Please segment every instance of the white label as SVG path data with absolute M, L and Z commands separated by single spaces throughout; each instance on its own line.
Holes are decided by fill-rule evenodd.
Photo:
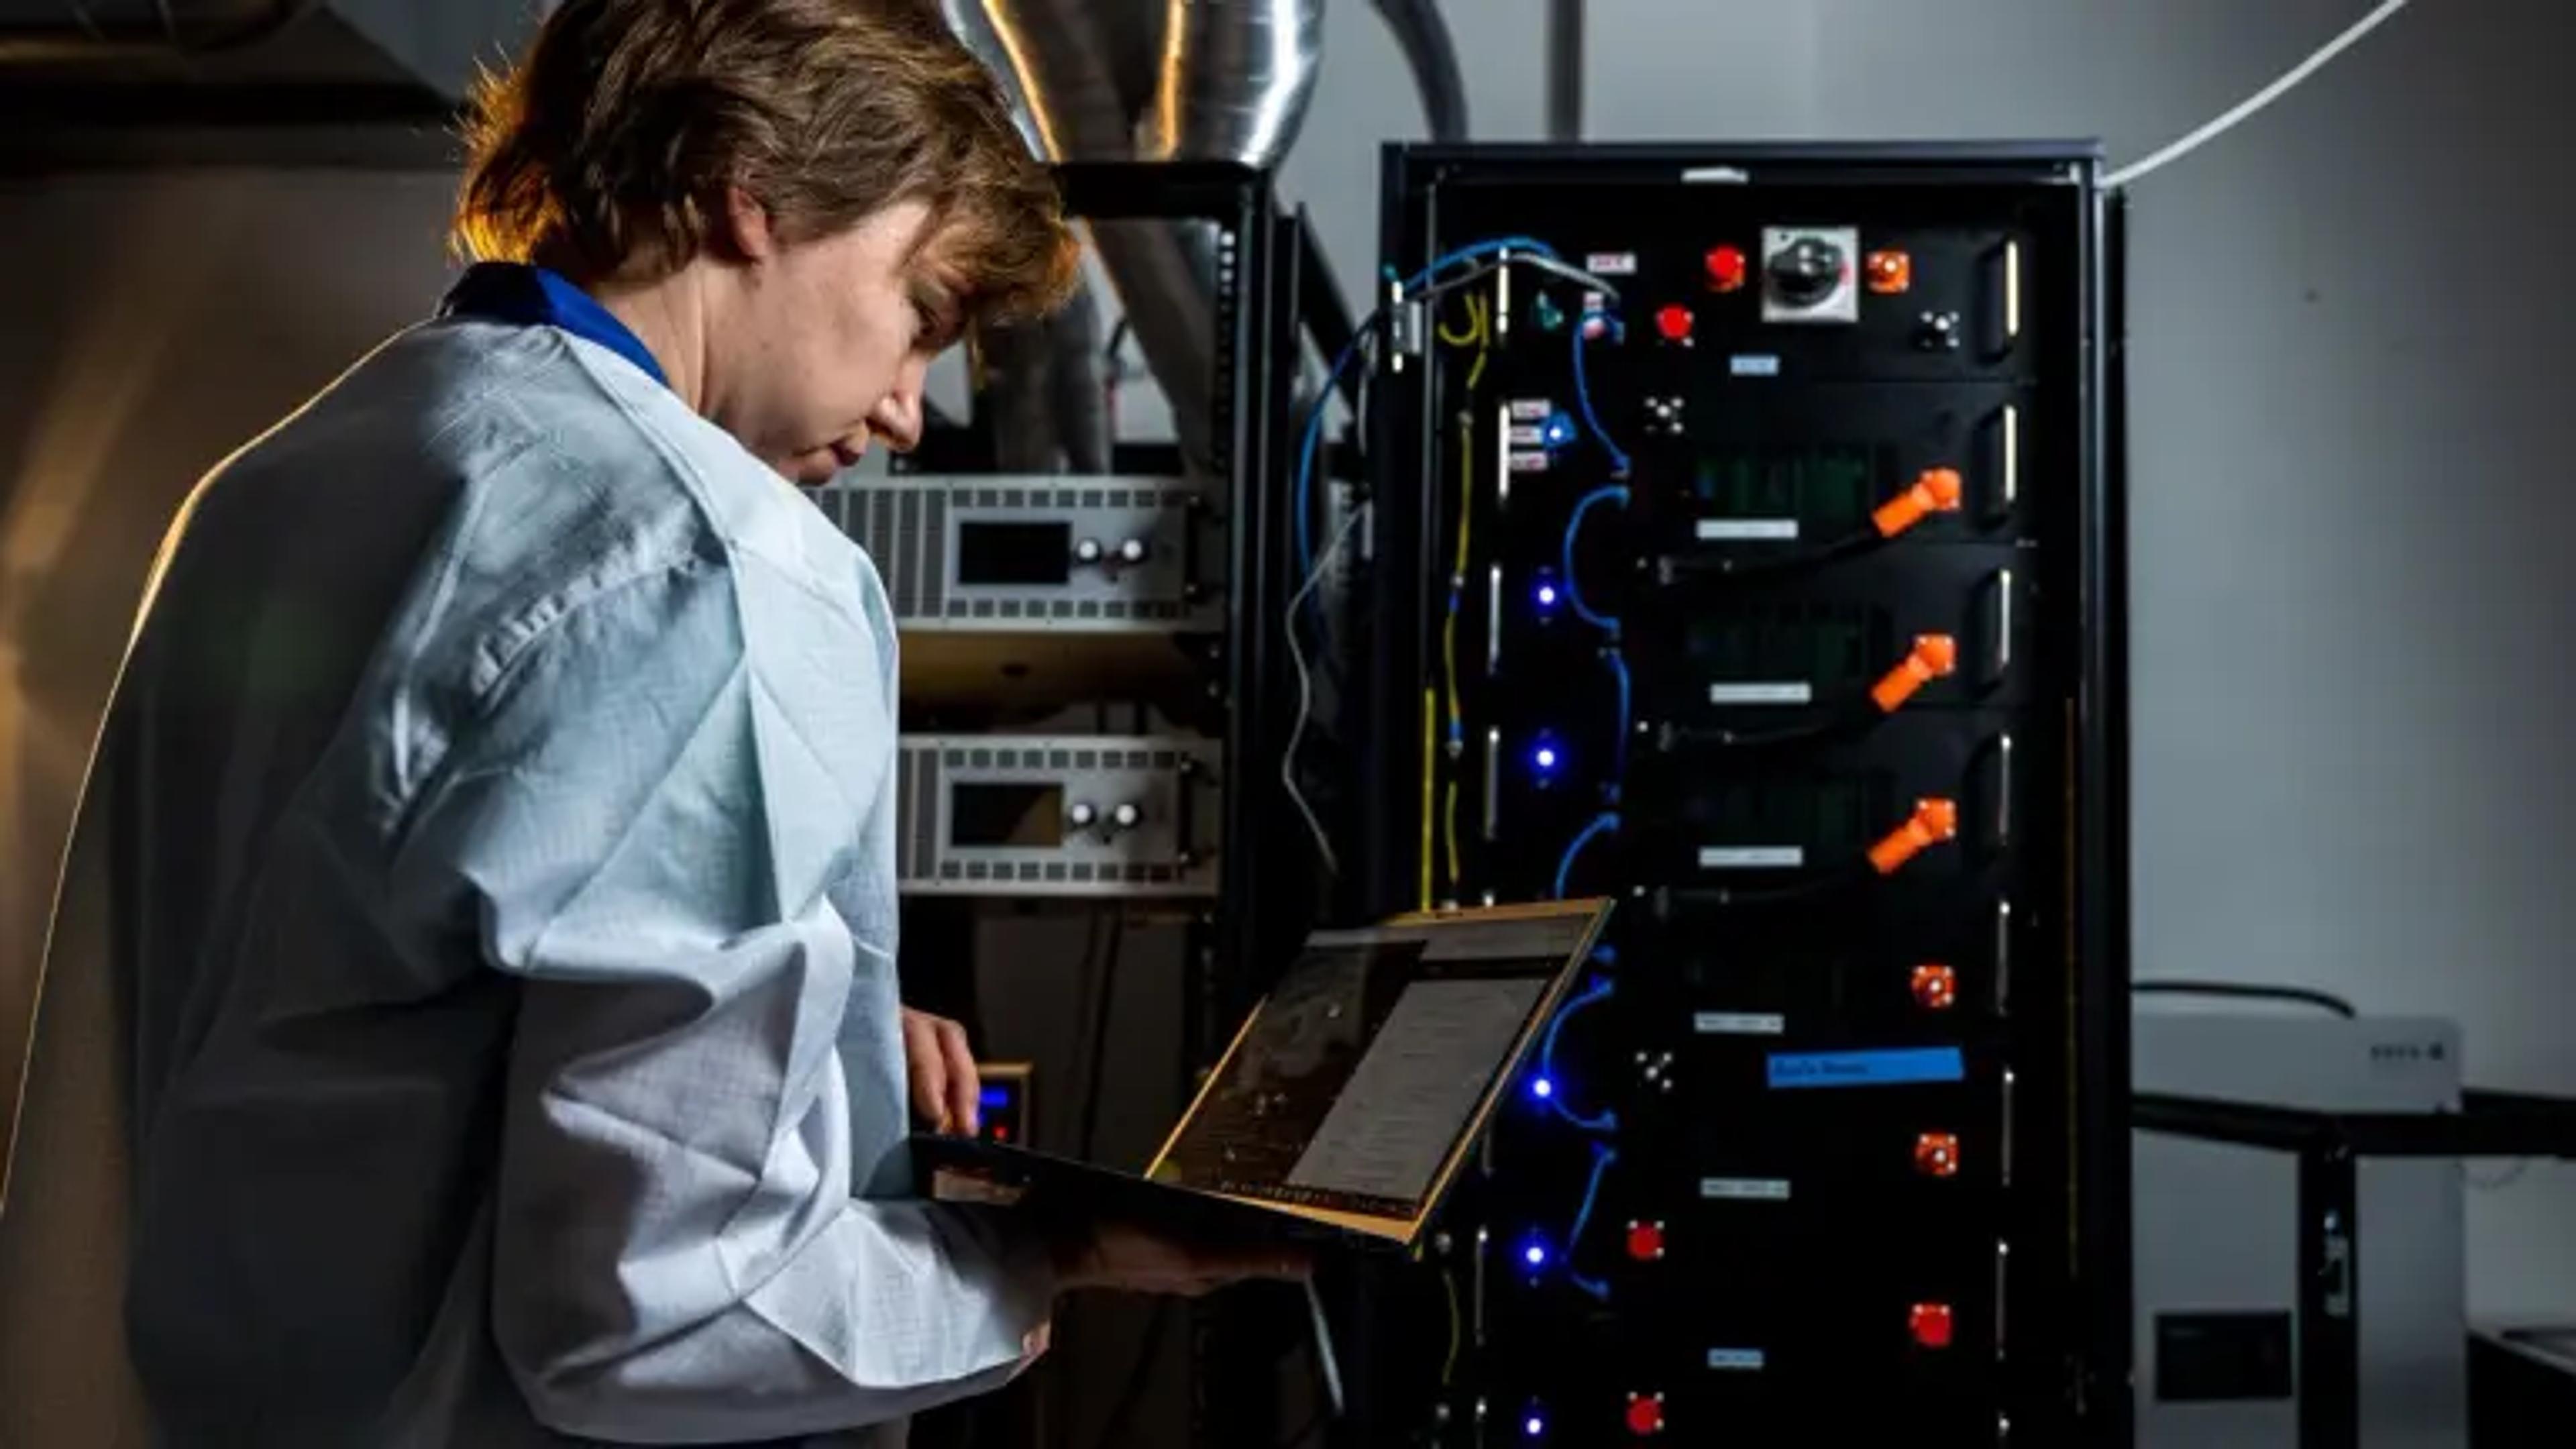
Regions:
M 1698 867 L 1709 870 L 1758 869 L 1796 869 L 1804 866 L 1803 848 L 1796 846 L 1769 847 L 1703 847 L 1698 852 Z
M 1762 1349 L 1712 1348 L 1707 1351 L 1707 1365 L 1711 1370 L 1760 1372 L 1765 1366 L 1765 1355 Z
M 1698 519 L 1694 528 L 1695 538 L 1701 541 L 1791 541 L 1800 536 L 1799 521 L 1793 518 L 1781 519 L 1751 518 Z
M 1604 276 L 1636 274 L 1638 265 L 1637 254 L 1629 252 L 1591 253 L 1586 257 L 1585 270 Z
M 1709 702 L 1714 705 L 1806 705 L 1812 703 L 1813 691 L 1809 682 L 1774 682 L 1712 683 L 1708 689 Z
M 1729 358 L 1729 368 L 1731 375 L 1742 377 L 1771 377 L 1779 375 L 1782 363 L 1777 355 L 1755 354 L 1738 354 Z
M 1544 451 L 1526 452 L 1516 451 L 1509 454 L 1509 470 L 1513 472 L 1534 472 L 1545 471 L 1549 465 L 1549 455 Z
M 1700 1185 L 1700 1196 L 1710 1200 L 1762 1201 L 1788 1201 L 1792 1193 L 1788 1180 L 1714 1178 L 1703 1178 Z
M 1510 419 L 1530 421 L 1543 421 L 1554 411 L 1550 399 L 1537 398 L 1533 399 L 1512 399 L 1507 406 Z
M 1512 445 L 1533 447 L 1542 446 L 1544 442 L 1541 427 L 1530 424 L 1511 425 L 1507 430 L 1507 442 Z
M 1693 1015 L 1694 1032 L 1711 1035 L 1782 1035 L 1785 1029 L 1785 1018 L 1781 1014 L 1700 1012 Z

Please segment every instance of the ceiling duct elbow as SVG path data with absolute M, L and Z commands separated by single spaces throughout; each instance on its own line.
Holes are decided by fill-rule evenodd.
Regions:
M 1263 167 L 1275 164 L 1295 140 L 1311 97 L 1320 61 L 1323 0 L 1167 0 L 1164 54 L 1153 104 L 1139 130 L 1139 155 L 1148 160 L 1222 160 Z
M 951 27 L 994 69 L 1022 109 L 1024 134 L 1050 160 L 1221 160 L 1262 167 L 1276 164 L 1293 141 L 1308 105 L 1320 57 L 1323 0 L 1162 0 L 1163 43 L 1153 91 L 1137 121 L 1117 82 L 1118 23 L 1137 18 L 1098 0 L 942 0 Z M 1183 455 L 1202 468 L 1213 460 L 1217 246 L 1213 227 L 1204 222 L 1094 220 L 1089 231 L 1153 375 L 1169 402 Z

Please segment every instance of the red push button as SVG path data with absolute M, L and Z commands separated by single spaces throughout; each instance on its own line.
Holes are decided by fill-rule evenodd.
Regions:
M 1955 1004 L 1957 991 L 1956 971 L 1950 965 L 1926 964 L 1914 967 L 1911 979 L 1911 990 L 1917 1005 L 1926 1010 L 1947 1010 Z
M 1655 321 L 1658 332 L 1666 341 L 1678 343 L 1688 340 L 1692 331 L 1694 319 L 1691 310 L 1677 304 L 1669 304 L 1656 311 Z
M 1944 1303 L 1917 1303 L 1910 1309 L 1909 1326 L 1914 1342 L 1923 1348 L 1936 1350 L 1948 1348 L 1953 1340 L 1954 1316 L 1951 1307 Z
M 1709 285 L 1718 292 L 1735 292 L 1745 285 L 1748 274 L 1748 262 L 1745 252 L 1739 247 L 1729 244 L 1721 244 L 1710 249 L 1703 258 Z
M 1927 1132 L 1919 1135 L 1914 1150 L 1914 1164 L 1918 1172 L 1930 1177 L 1947 1178 L 1956 1176 L 1959 1170 L 1959 1140 L 1955 1134 L 1944 1132 Z
M 1660 1434 L 1665 1426 L 1662 1394 L 1645 1395 L 1631 1394 L 1625 1412 L 1626 1423 L 1631 1433 L 1639 1437 L 1647 1437 Z
M 1633 1222 L 1627 1226 L 1626 1251 L 1631 1259 L 1641 1262 L 1659 1261 L 1664 1257 L 1666 1248 L 1663 1224 L 1659 1222 Z

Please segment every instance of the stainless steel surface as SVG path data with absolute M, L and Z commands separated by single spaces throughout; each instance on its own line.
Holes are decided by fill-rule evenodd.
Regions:
M 1320 51 L 1322 0 L 1167 0 L 1162 7 L 1162 47 L 1151 97 L 1131 132 L 1118 74 L 1122 21 L 1133 27 L 1131 7 L 1070 0 L 942 0 L 950 26 L 1008 82 L 1025 114 L 1024 130 L 1051 159 L 1229 160 L 1262 167 L 1280 160 L 1297 132 L 1312 92 Z M 1090 225 L 1091 238 L 1153 374 L 1171 404 L 1174 428 L 1186 458 L 1202 469 L 1212 460 L 1219 229 L 1201 222 L 1099 221 Z
M 2295 1399 L 2171 1402 L 2158 1399 L 2156 1319 L 2163 1313 L 2286 1312 L 2296 1304 L 2295 1158 L 2289 1154 L 2139 1132 L 2133 1142 L 2138 1449 L 2297 1449 Z M 2361 1420 L 2363 1449 L 2459 1449 L 2467 1441 L 2461 1168 L 2450 1160 L 2361 1160 L 2357 1178 Z M 2268 1006 L 2219 1013 L 2141 1006 L 2133 1026 L 2133 1076 L 2136 1088 L 2325 1111 L 2456 1111 L 2461 1090 L 2458 1028 L 2433 1019 L 2290 1016 Z
M 1295 139 L 1311 97 L 1320 57 L 1323 0 L 1167 0 L 1163 59 L 1153 102 L 1139 126 L 1138 155 L 1147 160 L 1230 160 L 1258 166 L 1274 163 Z

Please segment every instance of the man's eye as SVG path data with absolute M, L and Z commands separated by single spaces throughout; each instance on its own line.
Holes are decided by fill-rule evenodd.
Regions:
M 946 345 L 949 325 L 947 310 L 933 299 L 917 296 L 912 300 L 916 318 L 916 340 L 924 345 Z

